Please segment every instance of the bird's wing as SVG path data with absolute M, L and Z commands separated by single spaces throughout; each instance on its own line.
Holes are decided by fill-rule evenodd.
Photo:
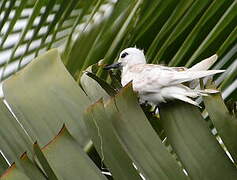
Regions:
M 156 92 L 161 88 L 166 86 L 170 86 L 190 81 L 200 78 L 218 73 L 225 72 L 222 70 L 218 70 L 198 71 L 191 71 L 185 70 L 181 71 L 177 71 L 177 69 L 172 68 L 158 65 L 154 65 L 149 64 L 145 65 L 141 65 L 139 68 L 137 66 L 135 70 L 132 67 L 131 71 L 135 74 L 133 81 L 133 86 L 134 90 L 138 91 L 151 92 Z M 136 71 L 138 69 L 140 70 L 137 74 Z
M 146 92 L 157 92 L 157 90 L 163 87 L 168 85 L 170 81 L 166 81 L 172 79 L 174 75 L 173 72 L 177 72 L 172 68 L 159 65 L 145 64 L 147 65 L 138 65 L 131 68 L 130 71 L 134 76 L 133 81 L 133 90 L 141 92 L 141 91 Z

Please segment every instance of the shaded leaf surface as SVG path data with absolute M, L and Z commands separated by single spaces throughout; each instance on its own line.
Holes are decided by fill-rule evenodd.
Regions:
M 136 165 L 146 178 L 151 179 L 187 179 L 178 164 L 175 160 L 169 153 L 164 146 L 158 136 L 153 129 L 146 118 L 139 105 L 136 97 L 132 90 L 131 84 L 121 90 L 119 94 L 115 97 L 115 101 L 111 101 L 106 107 L 106 111 L 113 119 L 113 124 L 117 134 L 125 148 Z
M 189 175 L 193 180 L 198 179 L 207 179 L 216 179 L 220 180 L 225 179 L 237 179 L 237 171 L 234 165 L 227 156 L 222 148 L 215 138 L 211 133 L 210 130 L 201 115 L 198 108 L 192 105 L 181 102 L 173 102 L 175 103 L 165 104 L 160 108 L 161 118 L 164 128 L 166 134 L 169 141 L 183 164 Z
M 112 121 L 113 117 L 108 117 L 105 111 L 103 101 L 99 101 L 94 104 L 86 111 L 85 116 L 88 118 L 85 118 L 85 122 L 91 135 L 93 143 L 100 154 L 102 160 L 101 165 L 102 165 L 103 161 L 109 169 L 112 174 L 113 178 L 118 180 L 122 179 L 137 180 L 141 179 L 141 178 L 133 165 L 133 163 L 121 145 L 117 137 L 112 125 Z
M 30 178 L 29 178 L 17 168 L 15 164 L 14 164 L 3 174 L 4 175 L 0 177 L 1 179 L 2 180 L 30 180 Z
M 98 180 L 106 180 L 106 178 L 102 175 L 100 171 L 90 159 L 79 145 L 75 140 L 69 133 L 65 126 L 63 128 L 55 139 L 54 139 L 47 145 L 42 149 L 42 151 L 50 166 L 57 176 L 63 179 L 68 180 L 74 179 L 83 180 L 89 179 Z
M 30 160 L 27 154 L 28 153 L 24 153 L 20 158 L 20 159 L 16 164 L 21 171 L 24 172 L 25 175 L 31 179 L 38 180 L 44 180 L 48 179 L 46 177 L 43 173 L 32 160 Z
M 235 162 L 237 162 L 237 144 L 236 140 L 237 136 L 237 118 L 236 118 L 230 114 L 226 106 L 225 105 L 223 100 L 220 94 L 215 94 L 215 95 L 204 97 L 204 100 L 205 106 L 212 121 L 217 130 L 218 133 L 224 142 L 224 143 L 228 150 L 231 154 Z

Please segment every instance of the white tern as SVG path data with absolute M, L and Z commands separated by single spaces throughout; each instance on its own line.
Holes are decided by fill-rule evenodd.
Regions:
M 121 84 L 124 86 L 132 81 L 132 86 L 134 91 L 138 92 L 139 98 L 140 103 L 148 103 L 155 106 L 163 102 L 167 102 L 167 100 L 178 99 L 189 103 L 194 105 L 199 106 L 197 102 L 190 98 L 195 98 L 199 96 L 206 96 L 211 93 L 217 93 L 217 90 L 207 89 L 202 90 L 198 89 L 193 89 L 182 83 L 193 81 L 193 80 L 220 73 L 224 72 L 224 70 L 208 70 L 215 62 L 218 59 L 216 54 L 204 60 L 190 68 L 180 67 L 170 67 L 154 64 L 147 64 L 145 56 L 142 50 L 135 48 L 127 48 L 121 52 L 119 58 L 118 62 L 111 65 L 106 66 L 105 69 L 122 68 L 121 79 Z

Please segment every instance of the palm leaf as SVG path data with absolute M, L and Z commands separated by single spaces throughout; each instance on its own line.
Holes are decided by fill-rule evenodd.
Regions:
M 1 179 L 76 179 L 105 179 L 101 171 L 109 170 L 113 179 L 226 179 L 236 179 L 236 144 L 234 140 L 236 135 L 235 109 L 231 116 L 223 101 L 232 98 L 236 99 L 236 53 L 236 42 L 237 8 L 235 0 L 219 1 L 207 0 L 179 0 L 156 1 L 142 0 L 121 0 L 117 1 L 103 0 L 96 1 L 60 0 L 45 1 L 39 0 L 1 0 L 0 5 L 0 32 L 1 80 L 3 80 L 4 102 L 1 98 L 0 109 L 1 118 L 0 141 L 2 153 L 0 157 L 0 167 Z M 205 98 L 204 103 L 211 120 L 206 122 L 197 108 L 180 102 L 175 102 L 163 105 L 160 109 L 160 116 L 152 116 L 147 107 L 142 109 L 138 103 L 136 95 L 132 92 L 131 85 L 126 86 L 116 93 L 121 88 L 118 77 L 120 73 L 110 74 L 94 64 L 103 59 L 103 63 L 113 63 L 122 49 L 135 45 L 145 50 L 148 62 L 166 64 L 172 66 L 190 66 L 204 58 L 216 53 L 220 56 L 213 69 L 227 69 L 224 74 L 214 77 L 214 81 L 223 92 L 224 100 L 217 96 Z M 60 55 L 56 49 L 40 55 L 46 51 L 57 46 Z M 220 143 L 215 139 L 221 138 L 224 142 Z M 9 167 L 4 155 L 12 165 Z M 233 157 L 232 162 L 226 153 Z M 34 61 L 27 65 L 36 55 Z M 211 132 L 216 130 L 215 137 Z M 209 130 L 207 123 L 211 124 Z M 26 26 L 21 27 L 22 23 Z

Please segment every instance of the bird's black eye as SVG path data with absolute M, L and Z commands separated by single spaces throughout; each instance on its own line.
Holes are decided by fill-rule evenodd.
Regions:
M 121 58 L 123 58 L 127 56 L 128 54 L 129 53 L 125 52 L 121 55 Z

